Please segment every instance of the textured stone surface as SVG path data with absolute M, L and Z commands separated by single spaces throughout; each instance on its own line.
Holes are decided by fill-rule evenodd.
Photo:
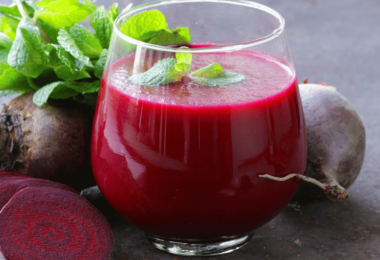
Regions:
M 323 81 L 336 87 L 352 104 L 356 108 L 364 123 L 367 134 L 367 145 L 365 161 L 360 176 L 349 190 L 351 197 L 344 201 L 292 202 L 272 221 L 255 231 L 254 238 L 242 249 L 227 255 L 211 257 L 207 259 L 258 259 L 310 259 L 315 260 L 336 259 L 355 260 L 380 258 L 380 159 L 380 101 L 379 63 L 380 59 L 380 30 L 378 19 L 380 0 L 336 0 L 332 1 L 302 0 L 285 1 L 281 0 L 260 0 L 258 2 L 269 6 L 281 13 L 286 21 L 286 32 L 299 79 L 308 76 L 310 82 L 317 83 Z M 172 256 L 154 249 L 145 238 L 143 232 L 132 226 L 118 216 L 104 200 L 99 198 L 92 201 L 105 215 L 110 222 L 114 232 L 115 242 L 113 259 L 122 260 L 126 259 L 167 260 L 179 260 L 188 258 Z M 111 5 L 114 1 L 98 0 L 97 4 Z M 118 1 L 123 8 L 131 1 Z M 139 0 L 132 2 L 136 5 L 148 2 Z M 5 0 L 6 5 L 12 0 Z

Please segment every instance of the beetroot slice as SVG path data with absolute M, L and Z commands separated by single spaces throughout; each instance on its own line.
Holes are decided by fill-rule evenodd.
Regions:
M 8 177 L 1 179 L 0 180 L 0 188 L 4 185 L 11 182 L 21 180 L 27 179 L 31 179 L 31 177 L 25 176 L 16 176 L 12 177 Z
M 15 194 L 11 199 L 3 208 L 0 213 L 0 251 L 3 255 L 4 259 L 31 260 L 29 259 L 92 260 L 106 260 L 110 257 L 113 246 L 113 238 L 111 229 L 106 219 L 95 207 L 82 197 L 71 192 L 49 187 L 30 187 L 22 190 Z
M 19 191 L 25 188 L 30 187 L 50 187 L 64 190 L 73 192 L 77 194 L 79 194 L 76 190 L 66 185 L 60 183 L 44 180 L 42 179 L 26 178 L 24 179 L 10 182 L 0 187 L 0 211 L 2 208 L 12 197 L 14 195 Z
M 0 179 L 2 179 L 10 177 L 22 177 L 25 175 L 16 174 L 18 173 L 6 172 L 0 172 Z M 27 177 L 26 175 L 25 177 Z

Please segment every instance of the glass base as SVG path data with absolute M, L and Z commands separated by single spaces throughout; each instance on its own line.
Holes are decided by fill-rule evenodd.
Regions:
M 146 235 L 149 241 L 158 249 L 172 254 L 186 256 L 206 256 L 219 255 L 229 253 L 234 251 L 244 246 L 253 236 L 253 232 L 240 236 L 224 237 L 218 242 L 208 242 L 204 240 L 188 240 L 174 241 L 170 239 L 160 237 L 151 235 Z

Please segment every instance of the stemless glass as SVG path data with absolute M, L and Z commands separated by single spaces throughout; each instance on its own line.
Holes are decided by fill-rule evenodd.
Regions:
M 131 223 L 146 232 L 148 240 L 157 248 L 174 254 L 185 255 L 216 255 L 230 252 L 243 246 L 251 238 L 253 230 L 271 220 L 284 208 L 294 195 L 300 183 L 296 178 L 281 182 L 260 178 L 259 175 L 268 174 L 279 177 L 292 173 L 303 173 L 306 166 L 306 145 L 304 119 L 295 72 L 284 34 L 284 19 L 275 11 L 263 5 L 243 0 L 170 0 L 150 3 L 130 9 L 119 16 L 116 21 L 101 85 L 94 121 L 92 141 L 92 164 L 96 181 L 101 191 L 111 206 Z M 207 86 L 199 85 L 186 75 L 179 81 L 159 86 L 141 86 L 130 82 L 129 77 L 145 72 L 157 62 L 166 58 L 176 58 L 175 53 L 192 53 L 192 72 L 215 62 L 220 63 L 225 71 L 243 74 L 245 78 L 242 82 L 227 85 Z M 119 29 L 137 13 L 159 9 L 165 15 L 170 30 L 180 26 L 189 28 L 192 38 L 187 50 L 178 46 L 160 46 L 142 42 L 124 35 Z

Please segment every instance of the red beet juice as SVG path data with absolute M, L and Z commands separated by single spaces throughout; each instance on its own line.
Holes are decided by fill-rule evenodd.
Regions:
M 95 115 L 92 139 L 92 165 L 97 184 L 108 202 L 127 220 L 149 234 L 174 239 L 212 239 L 245 234 L 266 223 L 282 210 L 294 195 L 300 183 L 297 179 L 280 182 L 257 177 L 264 174 L 282 177 L 290 173 L 303 173 L 306 166 L 306 143 L 303 114 L 294 71 L 285 64 L 269 55 L 254 51 L 246 50 L 229 53 L 193 54 L 192 72 L 217 61 L 226 71 L 244 74 L 245 80 L 239 83 L 215 87 L 201 86 L 186 77 L 179 82 L 159 87 L 136 86 L 127 79 L 133 74 L 147 71 L 156 61 L 173 55 L 152 51 L 146 52 L 138 65 L 133 55 L 125 57 L 110 66 L 102 81 Z

